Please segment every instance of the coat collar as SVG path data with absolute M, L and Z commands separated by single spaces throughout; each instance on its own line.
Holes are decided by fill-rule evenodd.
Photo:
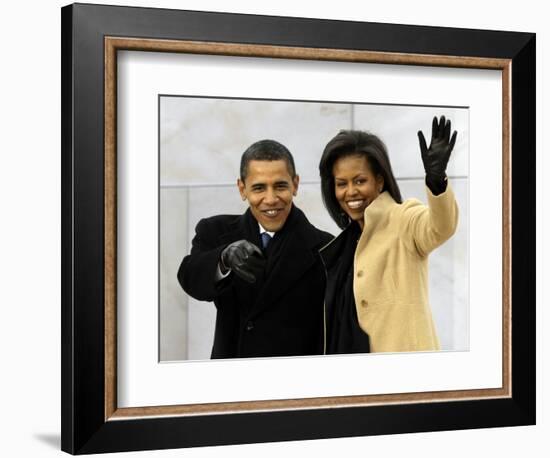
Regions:
M 356 222 L 351 222 L 340 234 L 325 245 L 319 250 L 319 253 L 326 269 L 330 270 L 333 266 L 340 258 L 341 254 L 344 250 L 350 238 L 358 238 L 361 232 L 359 227 Z
M 364 210 L 364 225 L 363 232 L 368 231 L 372 231 L 379 224 L 387 219 L 389 212 L 394 206 L 398 205 L 388 191 L 384 191 Z
M 291 236 L 286 238 L 293 239 L 301 238 L 302 246 L 308 249 L 320 246 L 320 238 L 316 229 L 311 225 L 302 211 L 293 204 L 289 215 L 281 231 L 292 232 Z M 243 238 L 260 246 L 259 224 L 248 208 L 245 213 L 230 223 L 228 231 L 222 234 L 218 238 L 221 244 L 229 243 Z
M 388 191 L 384 191 L 364 210 L 364 225 L 359 244 L 362 245 L 368 241 L 377 228 L 385 225 L 389 217 L 390 211 L 398 205 Z
M 255 238 L 255 232 L 259 232 L 258 230 L 254 231 L 254 227 L 252 223 L 256 221 L 252 215 L 250 209 L 247 209 L 245 213 L 237 217 L 232 221 L 230 222 L 228 231 L 219 235 L 218 239 L 221 245 L 228 244 L 241 239 L 245 239 L 256 244 L 259 239 L 259 235 Z M 257 229 L 257 222 L 256 227 Z
M 320 249 L 320 254 L 326 268 L 330 269 L 338 259 L 350 237 L 358 238 L 362 244 L 369 239 L 376 228 L 382 224 L 387 218 L 391 209 L 397 204 L 389 192 L 384 191 L 364 210 L 364 218 L 365 224 L 362 232 L 358 229 L 356 223 L 352 222 L 334 239 Z

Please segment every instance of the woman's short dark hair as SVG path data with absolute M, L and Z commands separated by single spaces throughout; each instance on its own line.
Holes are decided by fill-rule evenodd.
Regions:
M 386 146 L 378 136 L 364 131 L 354 130 L 341 130 L 336 136 L 329 141 L 324 150 L 320 161 L 319 168 L 321 180 L 321 191 L 324 204 L 332 218 L 341 229 L 345 228 L 349 223 L 349 218 L 341 208 L 335 196 L 335 182 L 333 172 L 335 161 L 343 157 L 358 155 L 366 158 L 374 176 L 383 176 L 384 182 L 383 191 L 388 191 L 396 202 L 401 203 L 402 199 L 399 187 L 393 174 Z
M 284 160 L 286 162 L 289 173 L 293 179 L 296 175 L 294 160 L 289 150 L 282 144 L 274 140 L 266 139 L 255 142 L 249 146 L 242 156 L 240 166 L 240 179 L 244 182 L 247 175 L 249 162 L 253 160 L 266 161 Z

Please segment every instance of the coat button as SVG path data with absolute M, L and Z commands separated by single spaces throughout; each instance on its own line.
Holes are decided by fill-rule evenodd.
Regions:
M 361 299 L 361 306 L 363 307 L 367 307 L 368 305 L 368 301 L 367 301 L 363 299 L 362 301 Z
M 363 271 L 361 270 L 360 269 L 357 273 L 357 277 L 362 277 L 363 275 Z
M 248 321 L 246 325 L 246 329 L 247 331 L 251 331 L 254 327 L 254 323 L 252 321 Z

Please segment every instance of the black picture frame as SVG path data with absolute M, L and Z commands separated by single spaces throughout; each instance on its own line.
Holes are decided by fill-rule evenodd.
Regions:
M 279 17 L 79 4 L 62 7 L 62 422 L 62 451 L 77 454 L 326 438 L 535 424 L 535 260 L 535 208 L 536 196 L 535 165 L 535 34 L 527 33 Z M 509 355 L 511 372 L 511 395 L 507 397 L 345 407 L 128 418 L 109 418 L 106 414 L 106 381 L 105 270 L 105 76 L 105 37 L 118 37 L 326 49 L 439 56 L 458 56 L 486 59 L 505 59 L 510 61 L 511 175 L 510 199 L 511 213 L 511 351 Z

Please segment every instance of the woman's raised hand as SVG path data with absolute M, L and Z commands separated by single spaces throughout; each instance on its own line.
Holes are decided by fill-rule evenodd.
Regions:
M 456 140 L 457 132 L 454 131 L 452 137 L 450 136 L 451 128 L 451 124 L 450 119 L 446 121 L 445 116 L 441 116 L 439 123 L 435 115 L 432 122 L 432 135 L 429 149 L 426 145 L 426 142 L 422 131 L 418 131 L 418 134 L 422 159 L 426 175 L 427 182 L 440 182 L 446 179 L 446 170 L 448 162 Z

